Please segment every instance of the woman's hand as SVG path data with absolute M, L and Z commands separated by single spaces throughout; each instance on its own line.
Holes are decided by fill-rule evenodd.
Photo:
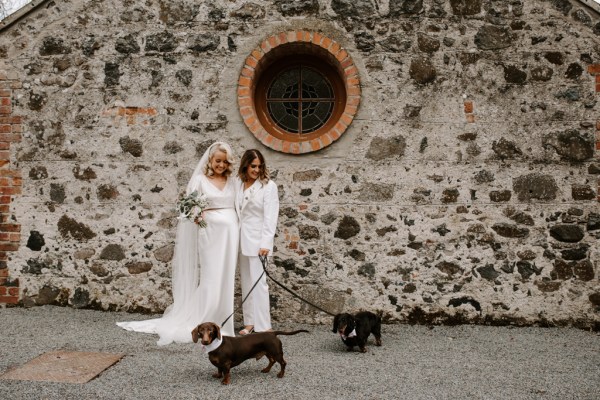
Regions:
M 269 250 L 264 248 L 260 248 L 258 254 L 260 256 L 267 256 L 269 254 Z

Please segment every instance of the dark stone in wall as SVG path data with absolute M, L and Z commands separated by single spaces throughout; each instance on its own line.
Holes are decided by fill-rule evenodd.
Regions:
M 390 232 L 395 232 L 398 230 L 396 226 L 391 225 L 383 228 L 376 229 L 376 234 L 381 237 Z
M 35 303 L 40 306 L 45 305 L 53 304 L 56 300 L 61 292 L 60 289 L 52 286 L 44 285 L 39 291 L 37 296 L 35 300 Z
M 89 227 L 82 223 L 78 223 L 76 220 L 72 219 L 65 215 L 63 215 L 58 222 L 58 230 L 62 237 L 68 238 L 69 236 L 78 241 L 86 241 L 95 237 L 96 235 Z
M 220 39 L 218 35 L 206 33 L 192 36 L 189 41 L 187 47 L 195 52 L 202 52 L 216 50 L 220 43 Z
M 388 138 L 375 137 L 371 142 L 366 157 L 373 160 L 378 161 L 388 158 L 395 157 L 401 157 L 404 155 L 406 147 L 406 141 L 404 137 L 399 135 L 399 136 Z
M 389 0 L 389 17 L 395 17 L 400 16 L 404 14 L 417 14 L 423 11 L 423 0 Z
M 309 15 L 318 14 L 319 10 L 319 4 L 318 0 L 275 0 L 275 4 L 278 10 L 282 15 L 287 16 Z
M 561 253 L 563 259 L 568 260 L 573 260 L 577 261 L 585 259 L 587 257 L 587 253 L 589 249 L 589 245 L 582 245 L 575 248 L 562 250 Z
M 298 226 L 299 236 L 301 240 L 306 240 L 319 239 L 320 237 L 320 233 L 317 227 L 308 225 L 300 225 Z
M 497 50 L 507 48 L 512 45 L 514 38 L 510 28 L 506 26 L 486 25 L 480 28 L 475 36 L 475 43 L 478 48 L 482 50 Z
M 530 174 L 518 177 L 513 180 L 513 190 L 517 195 L 519 201 L 542 200 L 555 200 L 558 187 L 554 179 L 551 175 L 544 175 L 536 173 Z
M 29 96 L 29 100 L 27 104 L 29 109 L 33 110 L 34 111 L 38 111 L 42 109 L 46 104 L 48 99 L 47 94 L 43 92 L 38 93 L 32 92 L 30 92 Z
M 504 78 L 506 82 L 519 85 L 525 84 L 527 79 L 527 73 L 512 65 L 503 65 L 504 71 Z
M 111 200 L 117 198 L 119 194 L 118 190 L 113 185 L 107 184 L 103 184 L 98 186 L 97 191 L 97 196 L 99 200 Z
M 318 169 L 311 169 L 313 170 L 299 171 L 294 173 L 293 176 L 293 181 L 298 182 L 311 181 L 315 181 L 320 177 L 322 176 L 322 172 Z
M 120 53 L 125 54 L 135 54 L 140 52 L 140 47 L 137 41 L 137 37 L 132 34 L 130 34 L 123 37 L 118 38 L 115 44 L 115 50 Z
M 450 5 L 452 9 L 453 14 L 463 16 L 479 14 L 481 11 L 481 0 L 450 0 Z
M 587 222 L 586 227 L 588 231 L 592 231 L 600 229 L 600 214 L 592 213 L 590 213 L 588 217 L 588 221 Z
M 530 261 L 530 260 L 534 260 L 536 257 L 536 253 L 531 250 L 526 250 L 517 252 L 517 255 L 520 259 Z
M 392 35 L 387 38 L 379 42 L 379 45 L 385 50 L 390 52 L 399 53 L 403 53 L 408 51 L 412 46 L 412 41 L 408 40 L 403 36 L 399 35 Z
M 441 201 L 445 204 L 454 203 L 456 202 L 458 198 L 460 193 L 459 193 L 458 189 L 452 188 L 448 188 L 443 191 Z
M 128 137 L 123 137 L 119 139 L 119 143 L 123 151 L 130 154 L 135 157 L 140 157 L 143 153 L 142 142 L 136 139 L 131 139 Z
M 108 244 L 102 251 L 100 255 L 100 259 L 107 260 L 111 260 L 118 261 L 122 260 L 126 258 L 123 249 L 120 245 L 116 244 Z
M 553 75 L 554 71 L 552 68 L 545 66 L 541 66 L 543 67 L 537 67 L 532 69 L 531 72 L 531 80 L 545 82 L 551 80 L 551 79 Z
M 515 211 L 513 210 L 512 212 L 508 212 L 507 215 L 510 219 L 520 224 L 532 226 L 534 225 L 534 222 L 533 217 L 523 212 L 519 211 Z
M 560 52 L 546 52 L 543 57 L 551 63 L 557 65 L 563 65 L 564 63 L 564 54 Z
M 178 80 L 185 86 L 189 86 L 192 80 L 193 74 L 191 70 L 178 70 L 175 75 Z
M 477 53 L 459 53 L 458 56 L 459 62 L 460 60 L 461 65 L 465 66 L 466 65 L 470 65 L 474 64 L 481 58 L 481 54 Z
M 249 19 L 257 20 L 258 19 L 263 19 L 265 16 L 265 9 L 261 6 L 255 3 L 248 2 L 235 11 L 230 14 L 233 18 L 234 17 L 246 20 Z
M 282 215 L 287 217 L 288 218 L 295 218 L 298 216 L 299 212 L 295 209 L 291 207 L 287 207 L 283 208 L 280 208 L 279 214 L 280 216 Z
M 440 46 L 440 41 L 437 39 L 422 33 L 418 33 L 417 43 L 420 50 L 427 53 L 433 53 L 439 50 Z
M 475 173 L 474 179 L 477 183 L 481 184 L 493 182 L 495 179 L 494 175 L 492 172 L 485 170 L 480 170 Z
M 348 216 L 344 216 L 340 222 L 339 221 L 338 227 L 334 234 L 334 237 L 344 239 L 344 240 L 357 235 L 360 231 L 360 226 L 358 222 L 352 217 Z
M 106 86 L 115 86 L 119 85 L 120 76 L 122 75 L 119 68 L 120 68 L 119 64 L 115 63 L 107 62 L 104 68 L 105 77 L 104 82 Z
M 522 156 L 522 152 L 514 142 L 506 140 L 505 138 L 501 138 L 501 139 L 492 143 L 492 149 L 500 159 L 504 160 L 505 159 L 513 159 Z
M 577 63 L 573 63 L 568 66 L 568 67 L 565 73 L 565 77 L 572 80 L 578 80 L 581 76 L 583 72 L 583 68 Z
M 550 292 L 554 292 L 560 289 L 561 283 L 562 282 L 556 281 L 536 281 L 535 284 L 541 292 L 550 293 Z
M 592 25 L 592 19 L 590 15 L 585 11 L 583 9 L 579 9 L 574 12 L 571 15 L 575 21 L 577 21 L 589 27 L 593 26 Z
M 31 231 L 26 246 L 27 247 L 34 251 L 40 251 L 43 247 L 45 244 L 44 236 L 39 232 L 35 230 Z
M 358 261 L 365 261 L 366 257 L 365 253 L 362 252 L 356 249 L 352 249 L 347 255 L 348 255 L 352 258 Z
M 505 190 L 501 191 L 491 191 L 489 194 L 490 200 L 494 202 L 506 202 L 510 200 L 511 198 L 512 192 L 509 190 Z
M 171 25 L 179 23 L 189 23 L 194 21 L 199 12 L 200 8 L 199 4 L 171 1 L 172 0 L 160 0 L 160 7 L 159 20 L 168 25 Z
M 48 173 L 46 167 L 42 166 L 37 166 L 32 168 L 31 168 L 29 172 L 29 178 L 33 180 L 39 180 L 44 179 L 48 177 Z
M 182 151 L 183 151 L 183 147 L 177 142 L 174 141 L 165 143 L 163 148 L 163 152 L 166 154 L 176 154 Z
M 372 279 L 374 276 L 376 271 L 375 266 L 374 264 L 370 263 L 366 263 L 359 267 L 357 272 L 359 276 L 360 275 L 365 276 Z
M 411 60 L 410 70 L 409 71 L 410 77 L 420 84 L 426 84 L 434 81 L 437 75 L 437 72 L 431 61 L 427 58 L 419 58 Z
M 82 288 L 76 288 L 73 296 L 71 299 L 71 303 L 74 308 L 83 308 L 87 306 L 90 302 L 90 296 L 88 291 Z
M 516 225 L 505 223 L 496 223 L 491 227 L 498 235 L 509 238 L 523 238 L 529 235 L 529 228 L 520 227 Z
M 374 15 L 376 11 L 372 0 L 331 0 L 331 6 L 334 12 L 340 17 L 356 19 L 360 19 L 366 16 Z
M 593 163 L 588 166 L 588 173 L 594 175 L 599 175 L 600 173 L 600 164 L 593 164 Z
M 97 178 L 97 176 L 95 172 L 91 167 L 85 168 L 82 173 L 79 165 L 76 165 L 73 169 L 73 174 L 76 179 L 86 181 L 90 181 Z
M 159 261 L 164 262 L 168 262 L 172 260 L 174 253 L 174 246 L 173 244 L 169 244 L 161 247 L 157 249 L 154 253 L 154 257 Z
M 489 281 L 494 281 L 501 275 L 500 272 L 496 271 L 493 265 L 489 264 L 487 265 L 476 269 L 478 273 L 479 273 L 481 277 Z
M 556 225 L 550 228 L 550 235 L 555 239 L 562 242 L 573 243 L 578 242 L 582 240 L 584 236 L 584 231 L 580 226 L 576 225 L 560 224 L 562 225 Z
M 326 224 L 324 225 L 329 225 L 334 222 L 337 217 L 333 212 L 329 212 L 329 213 L 322 215 L 320 219 L 322 223 Z
M 150 35 L 146 38 L 145 51 L 148 52 L 156 51 L 157 52 L 172 52 L 177 48 L 178 44 L 177 38 L 171 33 L 167 31 L 165 31 L 157 34 Z
M 357 49 L 365 52 L 369 52 L 375 48 L 375 39 L 372 35 L 367 32 L 362 31 L 357 33 L 353 36 L 355 41 Z
M 95 52 L 95 51 L 101 48 L 101 44 L 96 38 L 94 35 L 89 35 L 83 40 L 82 47 L 82 52 L 84 56 L 91 57 Z
M 592 188 L 588 185 L 572 185 L 572 191 L 571 189 L 573 201 L 574 200 L 592 200 L 596 199 L 596 194 Z
M 94 263 L 89 269 L 93 274 L 99 277 L 104 277 L 109 275 L 109 271 L 101 264 L 97 263 Z
M 462 274 L 463 270 L 459 265 L 453 262 L 445 261 L 443 261 L 435 265 L 435 267 L 444 273 L 451 277 L 456 274 Z
M 412 293 L 416 292 L 417 288 L 415 284 L 411 282 L 405 285 L 402 290 L 403 293 Z
M 593 157 L 594 155 L 594 142 L 588 135 L 582 134 L 578 131 L 574 129 L 552 133 L 545 135 L 542 142 L 543 146 L 548 146 L 553 148 L 564 159 L 571 161 L 583 161 Z
M 50 186 L 50 197 L 53 202 L 61 204 L 64 203 L 65 197 L 66 199 L 65 191 L 64 187 L 60 184 L 52 183 Z
M 550 0 L 550 2 L 554 8 L 561 12 L 565 15 L 567 15 L 572 8 L 573 7 L 570 1 L 568 0 Z
M 152 268 L 152 263 L 150 262 L 130 262 L 125 265 L 125 266 L 128 270 L 129 273 L 133 275 L 142 273 L 150 271 Z
M 600 292 L 597 292 L 590 294 L 589 298 L 588 298 L 591 303 L 595 306 L 600 306 Z
M 67 54 L 71 53 L 71 49 L 69 45 L 65 43 L 65 42 L 62 38 L 50 37 L 45 37 L 42 42 L 39 52 L 41 56 L 49 56 L 54 55 Z
M 527 261 L 522 260 L 517 262 L 517 270 L 524 280 L 528 280 L 533 274 L 537 274 L 538 276 L 541 271 L 536 268 L 535 265 Z
M 394 197 L 394 193 L 395 185 L 391 184 L 387 184 L 365 183 L 360 190 L 359 200 L 364 201 L 386 201 L 390 200 Z
M 590 260 L 584 260 L 579 262 L 575 263 L 573 270 L 574 275 L 579 279 L 583 281 L 590 281 L 594 279 L 594 267 Z

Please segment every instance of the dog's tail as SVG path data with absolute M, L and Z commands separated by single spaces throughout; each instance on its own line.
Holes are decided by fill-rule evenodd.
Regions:
M 302 330 L 288 331 L 274 331 L 270 333 L 273 333 L 275 336 L 280 335 L 296 335 L 296 334 L 304 332 L 305 333 L 309 333 L 309 331 L 308 330 L 300 329 Z

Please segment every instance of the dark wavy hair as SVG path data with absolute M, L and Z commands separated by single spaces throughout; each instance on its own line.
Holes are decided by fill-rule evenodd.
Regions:
M 241 158 L 238 173 L 240 179 L 245 182 L 249 179 L 247 174 L 248 168 L 255 159 L 260 159 L 261 165 L 259 168 L 259 174 L 258 179 L 261 183 L 266 184 L 270 178 L 269 174 L 264 157 L 259 150 L 254 149 L 250 149 L 245 151 Z

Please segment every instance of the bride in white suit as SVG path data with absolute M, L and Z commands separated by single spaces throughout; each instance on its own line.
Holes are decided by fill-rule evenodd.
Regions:
M 270 180 L 264 157 L 258 150 L 247 150 L 241 158 L 238 176 L 240 180 L 236 204 L 240 218 L 240 245 L 239 264 L 243 299 L 263 272 L 262 264 L 258 256 L 268 256 L 273 250 L 273 245 L 279 210 L 278 188 L 274 181 Z M 238 334 L 244 335 L 254 332 L 268 331 L 272 329 L 270 313 L 269 293 L 266 275 L 263 275 L 259 282 L 243 304 L 244 327 Z

